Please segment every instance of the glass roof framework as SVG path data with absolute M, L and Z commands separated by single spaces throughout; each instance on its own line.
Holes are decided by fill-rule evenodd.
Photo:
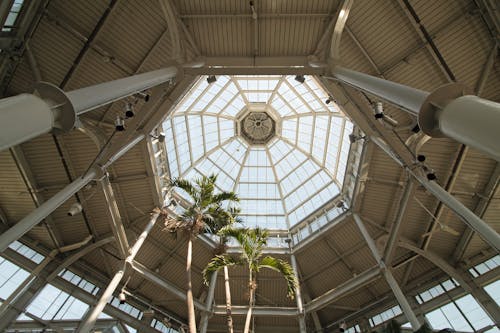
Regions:
M 217 189 L 234 191 L 239 195 L 243 218 L 247 227 L 259 227 L 275 230 L 288 230 L 335 197 L 340 193 L 344 179 L 350 145 L 349 137 L 354 126 L 333 101 L 326 105 L 328 95 L 314 77 L 308 76 L 302 85 L 291 76 L 218 76 L 216 82 L 209 84 L 203 75 L 184 97 L 163 124 L 168 164 L 171 178 L 193 179 L 203 175 L 218 174 Z M 276 121 L 275 136 L 265 143 L 253 144 L 241 137 L 237 129 L 241 120 L 254 109 L 265 110 Z

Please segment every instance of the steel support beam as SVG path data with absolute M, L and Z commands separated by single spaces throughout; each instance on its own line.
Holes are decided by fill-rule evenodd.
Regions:
M 382 99 L 418 117 L 419 126 L 425 134 L 434 137 L 449 137 L 457 141 L 481 151 L 500 161 L 500 135 L 495 124 L 500 123 L 500 103 L 495 102 L 471 95 L 468 88 L 458 83 L 443 85 L 431 93 L 379 78 L 344 68 L 340 66 L 335 66 L 332 71 L 335 78 L 348 85 Z
M 135 261 L 132 264 L 132 268 L 141 275 L 148 280 L 154 283 L 163 288 L 170 293 L 184 301 L 186 301 L 186 293 L 182 290 L 165 280 L 160 276 L 143 265 Z M 207 311 L 205 305 L 198 300 L 194 299 L 194 304 L 197 309 L 203 311 Z
M 176 77 L 178 70 L 175 66 L 167 68 L 136 75 L 75 90 L 66 93 L 54 85 L 47 83 L 40 83 L 36 86 L 35 94 L 21 94 L 16 96 L 0 99 L 0 150 L 19 144 L 35 137 L 53 130 L 57 132 L 67 132 L 73 128 L 79 115 L 114 101 L 171 80 Z
M 298 313 L 297 308 L 293 307 L 272 307 L 260 306 L 256 306 L 252 308 L 252 316 L 273 316 L 296 317 Z M 248 311 L 248 306 L 236 306 L 232 305 L 232 314 L 238 316 L 246 316 Z M 215 305 L 213 310 L 214 315 L 226 315 L 226 309 L 225 305 Z
M 373 256 L 380 268 L 387 282 L 394 294 L 406 317 L 409 321 L 414 331 L 418 330 L 421 325 L 413 311 L 409 303 L 398 284 L 392 273 L 389 269 L 385 264 L 378 250 L 374 241 L 371 237 L 363 223 L 361 219 L 357 214 L 353 214 L 353 217 L 356 224 L 367 244 Z
M 108 174 L 104 174 L 106 175 L 101 179 L 101 186 L 103 190 L 110 216 L 111 220 L 111 228 L 117 242 L 117 246 L 122 259 L 126 258 L 129 253 L 129 245 L 127 237 L 123 226 L 123 222 L 117 203 L 112 186 L 110 182 Z
M 400 160 L 398 156 L 393 151 L 391 147 L 381 139 L 377 137 L 372 137 L 371 140 L 375 143 L 399 164 L 405 168 L 415 179 L 431 193 L 449 208 L 467 225 L 473 230 L 479 234 L 482 239 L 497 251 L 500 251 L 500 236 L 494 229 L 476 215 L 453 196 L 435 182 L 427 179 L 422 170 L 410 168 Z
M 306 327 L 305 319 L 305 315 L 302 296 L 301 291 L 300 283 L 298 282 L 297 286 L 295 288 L 295 295 L 297 307 L 298 314 L 299 328 L 299 332 L 302 333 L 306 333 L 307 328 Z M 300 281 L 299 276 L 299 271 L 298 264 L 296 258 L 294 254 L 290 254 L 291 264 L 297 281 Z
M 339 9 L 337 14 L 337 18 L 333 30 L 331 42 L 330 47 L 329 58 L 335 60 L 340 60 L 340 43 L 342 34 L 346 25 L 346 22 L 348 18 L 351 8 L 353 4 L 354 0 L 344 0 L 340 6 L 339 4 Z
M 378 266 L 370 269 L 360 274 L 346 282 L 326 292 L 322 295 L 316 298 L 309 302 L 305 305 L 305 309 L 306 313 L 313 312 L 325 307 L 329 304 L 350 293 L 379 278 L 380 274 L 380 269 Z
M 93 179 L 97 178 L 99 173 L 102 172 L 97 168 L 91 168 L 88 172 L 75 180 L 51 198 L 45 202 L 9 229 L 0 235 L 0 251 L 5 250 L 8 246 L 8 245 L 22 236 L 38 223 L 45 218 L 78 191 L 89 182 Z M 142 133 L 130 142 L 122 146 L 109 157 L 109 159 L 102 162 L 102 169 L 105 169 L 112 163 L 122 156 L 136 144 L 145 137 Z
M 405 215 L 407 206 L 410 198 L 413 194 L 414 190 L 414 183 L 410 177 L 407 181 L 404 192 L 400 201 L 396 219 L 393 224 L 385 249 L 383 259 L 386 264 L 390 265 L 392 261 L 395 246 L 400 234 L 400 228 L 403 222 Z
M 125 273 L 127 266 L 132 264 L 134 259 L 159 217 L 159 212 L 153 212 L 151 217 L 145 228 L 131 249 L 128 257 L 124 260 L 122 269 L 117 272 L 107 287 L 97 303 L 93 306 L 89 315 L 76 332 L 80 333 L 89 333 L 93 328 L 98 317 L 102 311 L 121 281 Z
M 207 296 L 205 303 L 205 307 L 207 310 L 202 314 L 200 322 L 200 333 L 206 333 L 207 331 L 209 318 L 212 313 L 212 308 L 214 299 L 214 295 L 217 279 L 217 272 L 214 272 L 211 277 Z

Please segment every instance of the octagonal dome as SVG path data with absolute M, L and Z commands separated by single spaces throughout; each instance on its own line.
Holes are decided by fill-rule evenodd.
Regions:
M 327 94 L 316 79 L 308 76 L 303 84 L 298 82 L 291 76 L 220 76 L 210 85 L 202 75 L 163 123 L 168 164 L 171 176 L 189 179 L 214 173 L 218 175 L 218 189 L 235 191 L 239 195 L 243 218 L 247 227 L 257 226 L 277 230 L 288 230 L 340 194 L 345 174 L 350 144 L 349 137 L 354 126 L 334 102 L 326 104 Z

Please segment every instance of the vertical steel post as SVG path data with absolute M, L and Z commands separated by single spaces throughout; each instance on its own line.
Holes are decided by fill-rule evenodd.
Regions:
M 154 212 L 145 228 L 131 249 L 130 254 L 125 260 L 123 264 L 123 268 L 118 271 L 113 278 L 98 301 L 94 306 L 86 319 L 77 330 L 78 333 L 89 333 L 94 326 L 97 318 L 103 310 L 105 306 L 120 283 L 125 273 L 127 266 L 132 263 L 136 255 L 143 244 L 147 236 L 154 226 L 159 216 L 159 212 Z
M 300 286 L 299 282 L 298 283 L 295 289 L 295 294 L 297 306 L 298 313 L 299 329 L 300 333 L 306 333 L 305 313 L 303 305 L 303 301 L 302 299 Z M 299 281 L 298 267 L 298 265 L 294 254 L 291 254 L 290 259 L 291 257 L 291 262 L 295 277 L 296 277 L 297 281 Z
M 368 246 L 372 254 L 379 266 L 386 280 L 394 294 L 406 317 L 410 322 L 413 330 L 418 330 L 421 325 L 411 307 L 409 303 L 391 272 L 386 266 L 378 250 L 374 241 L 371 237 L 364 225 L 361 219 L 357 214 L 353 214 L 353 218 Z
M 202 315 L 200 322 L 200 333 L 205 333 L 207 332 L 208 324 L 209 319 L 212 312 L 212 306 L 214 298 L 214 294 L 217 280 L 217 272 L 214 272 L 211 277 L 207 296 L 205 304 L 206 310 Z

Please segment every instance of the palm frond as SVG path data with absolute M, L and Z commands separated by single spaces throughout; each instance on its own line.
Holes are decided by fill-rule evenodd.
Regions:
M 241 265 L 243 262 L 230 256 L 226 254 L 221 254 L 223 255 L 218 255 L 212 258 L 207 265 L 203 271 L 203 279 L 204 283 L 208 285 L 210 278 L 214 272 L 216 272 L 225 266 L 229 267 L 236 265 Z
M 196 201 L 198 192 L 195 186 L 190 181 L 183 179 L 178 178 L 173 180 L 172 180 L 170 186 L 179 188 L 183 190 L 192 197 L 192 199 Z
M 223 192 L 213 195 L 213 202 L 216 203 L 221 203 L 225 201 L 235 202 L 239 202 L 239 199 L 236 193 L 232 192 Z
M 261 260 L 259 264 L 259 268 L 267 268 L 273 270 L 282 274 L 285 279 L 287 283 L 287 296 L 292 299 L 295 297 L 295 291 L 298 283 L 295 275 L 293 269 L 289 263 L 283 260 L 275 258 L 270 256 L 266 256 Z

